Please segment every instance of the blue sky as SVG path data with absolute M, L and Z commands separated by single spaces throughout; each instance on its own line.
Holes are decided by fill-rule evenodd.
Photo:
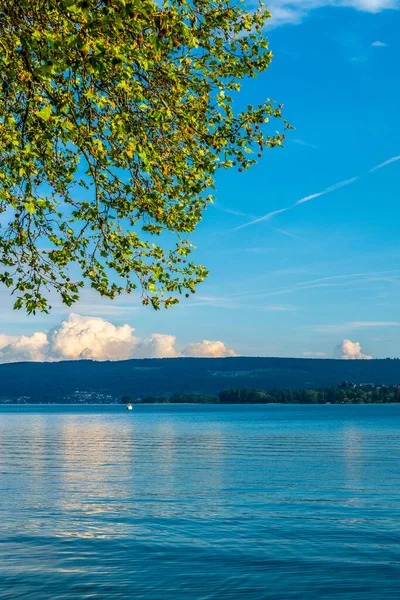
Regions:
M 326 4 L 318 0 L 287 5 L 277 0 L 270 6 L 276 17 L 268 32 L 275 60 L 263 75 L 244 84 L 241 102 L 252 103 L 271 97 L 284 104 L 284 116 L 297 128 L 287 135 L 285 148 L 268 151 L 259 165 L 246 173 L 218 172 L 216 205 L 209 208 L 192 241 L 198 246 L 195 257 L 210 269 L 210 278 L 187 303 L 158 314 L 122 299 L 108 304 L 88 291 L 72 311 L 81 315 L 101 317 L 117 325 L 129 324 L 139 338 L 147 338 L 154 332 L 176 336 L 179 348 L 198 340 L 220 340 L 240 354 L 286 356 L 335 356 L 344 337 L 360 343 L 363 352 L 374 357 L 400 356 L 400 259 L 399 218 L 400 160 L 375 168 L 400 155 L 400 129 L 399 108 L 400 11 L 388 0 L 369 0 Z M 52 315 L 31 317 L 13 311 L 3 290 L 0 331 L 9 336 L 26 335 L 55 328 L 71 311 L 57 304 Z M 291 208 L 254 223 L 270 212 Z M 294 206 L 298 201 L 316 194 L 313 198 Z

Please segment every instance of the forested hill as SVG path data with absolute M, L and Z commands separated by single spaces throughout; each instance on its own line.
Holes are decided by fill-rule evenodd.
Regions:
M 400 359 L 372 360 L 337 360 L 235 357 L 224 359 L 184 358 L 168 359 L 147 359 L 112 362 L 77 361 L 47 363 L 17 363 L 0 365 L 0 402 L 21 401 L 35 402 L 118 401 L 124 394 L 133 397 L 166 395 L 177 392 L 215 394 L 224 389 L 231 388 L 282 389 L 314 389 L 339 385 L 343 382 L 382 384 L 400 384 Z

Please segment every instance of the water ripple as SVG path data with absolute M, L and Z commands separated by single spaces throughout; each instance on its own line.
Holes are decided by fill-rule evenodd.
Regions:
M 132 415 L 119 407 L 0 407 L 0 597 L 6 599 L 59 600 L 97 599 L 198 600 L 330 599 L 351 600 L 400 598 L 400 487 L 399 482 L 400 410 L 398 406 L 329 406 L 205 407 L 136 407 Z

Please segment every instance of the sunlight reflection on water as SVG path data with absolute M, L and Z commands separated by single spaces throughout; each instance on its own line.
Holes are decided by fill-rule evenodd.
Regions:
M 202 599 L 322 599 L 326 598 L 355 599 L 399 598 L 400 592 L 400 540 L 398 530 L 400 511 L 399 460 L 400 438 L 400 407 L 396 406 L 327 406 L 191 407 L 137 407 L 129 414 L 121 407 L 0 407 L 0 529 L 0 597 L 38 600 L 91 598 Z

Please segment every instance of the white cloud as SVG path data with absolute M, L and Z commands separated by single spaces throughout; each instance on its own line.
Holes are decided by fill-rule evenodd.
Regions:
M 99 317 L 89 317 L 72 314 L 62 322 L 60 327 L 50 334 L 52 355 L 57 358 L 73 360 L 78 359 L 111 360 L 126 359 L 132 355 L 136 340 L 133 336 L 133 330 L 129 325 L 115 326 L 111 323 Z
M 22 336 L 18 338 L 11 338 L 8 344 L 3 347 L 0 352 L 0 358 L 1 362 L 14 362 L 16 357 L 18 357 L 18 361 L 40 361 L 45 360 L 47 349 L 49 343 L 46 334 L 42 332 L 37 332 L 30 336 Z M 2 344 L 5 340 L 5 337 L 2 333 L 0 336 Z
M 308 358 L 324 358 L 328 357 L 328 354 L 324 352 L 313 352 L 309 351 L 307 352 L 303 352 L 302 355 L 303 357 Z
M 286 207 L 268 212 L 268 213 L 260 217 L 251 220 L 232 229 L 232 231 L 237 231 L 250 226 L 263 222 L 267 222 L 274 218 L 278 215 L 290 211 L 299 206 L 305 203 L 330 193 L 348 185 L 352 184 L 360 179 L 360 176 L 356 176 L 349 179 L 344 180 L 330 186 L 321 191 L 306 196 L 298 200 L 292 204 Z M 368 173 L 371 173 L 399 160 L 400 160 L 400 155 L 392 157 L 370 169 Z M 398 0 L 399 4 L 400 0 Z
M 237 356 L 234 350 L 226 347 L 224 343 L 220 341 L 215 341 L 203 340 L 203 341 L 195 343 L 188 344 L 184 349 L 182 353 L 184 356 L 191 357 L 204 357 L 217 358 Z
M 319 149 L 319 147 L 317 146 L 304 141 L 304 140 L 297 138 L 296 138 L 289 140 L 293 143 L 306 147 L 314 149 Z
M 301 22 L 308 11 L 307 9 L 303 8 L 298 4 L 294 5 L 290 5 L 283 2 L 280 6 L 278 2 L 270 3 L 269 8 L 272 14 L 272 17 L 269 23 L 269 25 L 277 26 L 281 25 L 290 24 L 297 24 Z
M 344 339 L 340 347 L 341 358 L 347 360 L 353 360 L 360 359 L 369 360 L 373 358 L 368 355 L 362 354 L 360 344 L 359 342 L 353 342 L 348 339 Z
M 332 192 L 345 186 L 349 185 L 353 183 L 359 179 L 359 177 L 352 177 L 352 178 L 339 182 L 319 192 L 314 193 L 306 196 L 298 200 L 290 206 L 272 211 L 259 218 L 250 221 L 234 228 L 232 231 L 240 230 L 246 227 L 254 225 L 261 222 L 265 222 L 269 221 L 275 217 L 279 214 L 289 211 L 302 204 L 319 197 Z
M 159 358 L 171 358 L 179 356 L 179 354 L 175 347 L 176 337 L 172 335 L 164 334 L 154 334 L 149 338 L 141 341 L 135 349 L 135 357 L 142 358 L 146 357 Z
M 305 203 L 330 193 L 355 182 L 359 180 L 361 176 L 356 176 L 349 179 L 341 181 L 320 191 L 306 196 L 298 200 L 289 206 L 269 212 L 262 216 L 251 220 L 232 229 L 232 231 L 237 231 L 250 226 L 263 222 L 267 222 L 274 218 L 278 215 L 292 210 L 297 207 Z M 368 173 L 371 173 L 399 160 L 400 160 L 400 155 L 392 157 L 370 169 Z M 399 4 L 400 0 L 398 0 Z
M 370 172 L 373 172 L 379 169 L 399 160 L 400 160 L 400 155 L 398 155 L 390 158 L 382 163 L 379 164 L 371 169 L 370 168 Z
M 235 210 L 236 209 L 227 208 L 219 204 L 213 203 L 211 206 L 215 209 L 222 212 L 236 216 L 242 217 L 253 218 L 253 215 L 239 211 Z
M 373 47 L 378 47 L 380 48 L 387 47 L 387 44 L 381 41 L 375 41 L 370 45 Z
M 285 208 L 284 208 L 272 211 L 263 216 L 241 225 L 234 228 L 232 231 L 236 231 L 252 225 L 256 224 L 260 222 L 264 222 L 268 221 L 272 219 L 277 215 L 288 211 L 292 207 L 287 207 Z
M 342 0 L 339 5 L 353 7 L 358 10 L 366 12 L 375 13 L 380 12 L 387 9 L 398 9 L 399 5 L 397 0 Z
M 47 333 L 43 332 L 37 332 L 30 336 L 10 336 L 0 333 L 0 362 L 41 361 L 71 360 L 90 359 L 101 361 L 106 360 L 123 360 L 131 358 L 168 358 L 182 356 L 222 357 L 237 355 L 232 349 L 227 348 L 222 341 L 204 341 L 188 344 L 181 353 L 176 346 L 176 337 L 172 335 L 156 333 L 144 339 L 134 336 L 134 329 L 128 324 L 117 326 L 106 320 L 98 317 L 71 314 L 56 328 Z
M 9 345 L 11 341 L 12 341 L 10 336 L 0 333 L 0 350 Z
M 353 183 L 359 179 L 359 177 L 352 177 L 352 178 L 337 183 L 327 188 L 321 192 L 308 196 L 297 201 L 293 206 L 297 206 L 306 202 L 316 197 L 321 196 L 336 190 Z
M 280 228 L 270 226 L 271 230 L 282 234 L 293 239 L 302 240 L 300 241 L 305 241 L 305 238 L 291 232 L 287 230 Z
M 329 6 L 344 7 L 350 7 L 362 12 L 377 13 L 389 9 L 399 9 L 399 0 L 296 0 L 292 1 L 284 0 L 272 0 L 267 4 L 272 16 L 268 26 L 279 26 L 287 24 L 298 24 L 308 15 L 311 10 Z

